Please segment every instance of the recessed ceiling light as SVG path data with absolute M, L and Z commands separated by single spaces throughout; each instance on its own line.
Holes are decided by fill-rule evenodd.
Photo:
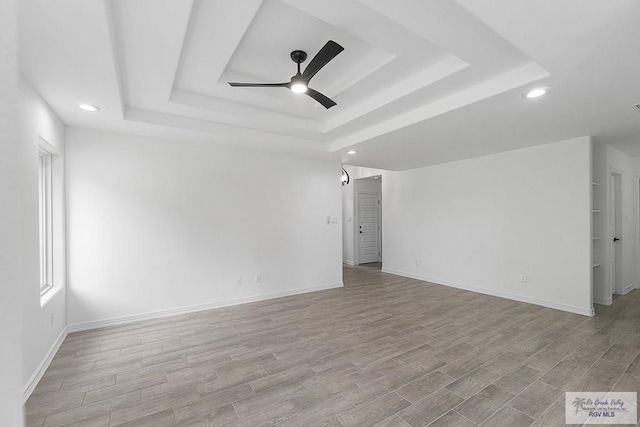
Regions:
M 546 94 L 548 90 L 548 88 L 536 88 L 525 94 L 526 98 L 536 98 L 542 96 Z
M 357 153 L 357 151 L 353 150 L 351 150 L 346 153 L 352 155 Z
M 94 105 L 85 103 L 80 103 L 77 107 L 85 111 L 92 112 L 96 112 L 100 110 L 100 108 Z

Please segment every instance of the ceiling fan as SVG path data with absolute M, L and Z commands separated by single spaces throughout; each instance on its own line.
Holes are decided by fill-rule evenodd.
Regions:
M 329 40 L 316 55 L 301 74 L 300 64 L 306 60 L 307 56 L 306 52 L 300 50 L 296 50 L 290 53 L 291 58 L 297 65 L 297 74 L 291 78 L 290 82 L 282 83 L 246 83 L 228 82 L 231 87 L 283 87 L 288 88 L 295 93 L 304 93 L 318 102 L 328 109 L 336 105 L 334 101 L 317 91 L 308 87 L 309 82 L 314 75 L 341 52 L 345 49 L 336 42 Z

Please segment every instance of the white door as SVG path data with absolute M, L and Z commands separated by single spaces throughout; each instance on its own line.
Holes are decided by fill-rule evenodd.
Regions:
M 359 253 L 358 264 L 377 262 L 381 261 L 381 241 L 380 218 L 380 195 L 372 193 L 358 193 L 358 241 Z

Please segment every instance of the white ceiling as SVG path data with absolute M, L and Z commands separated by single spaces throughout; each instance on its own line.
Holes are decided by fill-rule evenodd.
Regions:
M 640 25 L 640 2 L 633 0 L 328 0 L 162 0 L 20 0 L 20 56 L 22 73 L 68 125 L 184 140 L 197 139 L 261 149 L 340 157 L 346 163 L 386 169 L 401 170 L 494 153 L 578 136 L 593 135 L 597 143 L 609 143 L 634 156 L 640 155 L 640 113 L 631 107 L 640 102 Z M 297 69 L 288 54 L 294 49 L 306 50 L 310 60 L 330 38 L 346 49 L 316 75 L 310 85 L 339 104 L 328 111 L 311 99 L 282 88 L 231 88 L 226 81 L 287 82 Z M 536 86 L 550 86 L 548 95 L 534 100 L 525 99 L 522 94 Z M 89 114 L 76 108 L 79 101 L 99 105 L 102 111 Z M 358 155 L 347 156 L 348 149 L 357 149 Z

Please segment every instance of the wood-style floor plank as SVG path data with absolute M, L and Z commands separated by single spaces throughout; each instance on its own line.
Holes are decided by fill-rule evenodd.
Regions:
M 27 426 L 181 426 L 193 425 L 258 426 L 399 426 L 564 425 L 564 391 L 596 390 L 640 391 L 640 290 L 615 298 L 612 307 L 597 306 L 597 315 L 591 318 L 382 273 L 379 264 L 343 268 L 345 287 L 236 306 L 133 323 L 121 326 L 69 334 L 26 405 Z

